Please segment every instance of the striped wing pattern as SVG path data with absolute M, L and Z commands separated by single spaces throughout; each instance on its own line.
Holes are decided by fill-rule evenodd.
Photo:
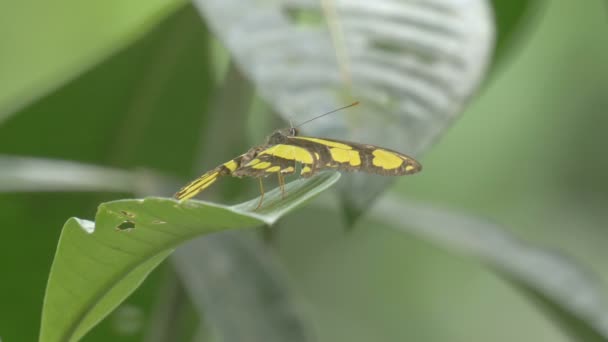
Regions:
M 372 145 L 360 144 L 336 140 L 307 137 L 294 136 L 289 138 L 289 143 L 307 148 L 318 156 L 317 164 L 312 168 L 316 170 L 329 169 L 333 169 L 341 171 L 361 171 L 376 174 L 391 176 L 397 176 L 418 173 L 421 169 L 421 165 L 414 159 L 408 156 L 395 151 L 379 147 Z
M 175 194 L 175 198 L 182 200 L 192 198 L 215 182 L 220 176 L 230 175 L 238 177 L 252 177 L 259 178 L 274 174 L 281 176 L 295 172 L 297 164 L 301 165 L 300 175 L 304 177 L 310 177 L 320 170 L 329 169 L 341 171 L 361 171 L 376 174 L 394 176 L 413 174 L 421 171 L 421 165 L 414 159 L 398 152 L 372 145 L 360 144 L 336 140 L 297 136 L 284 136 L 286 142 L 266 145 L 253 148 L 248 152 L 209 171 L 187 185 Z
M 240 177 L 255 177 L 253 178 L 265 177 L 271 174 L 278 173 L 283 175 L 295 173 L 296 164 L 297 160 L 279 157 L 271 154 L 266 154 L 260 153 L 257 157 L 246 163 L 236 170 L 233 174 L 233 176 Z
M 242 155 L 219 166 L 205 173 L 185 186 L 173 196 L 180 200 L 185 200 L 193 197 L 217 181 L 219 177 L 232 174 L 239 166 L 244 155 Z

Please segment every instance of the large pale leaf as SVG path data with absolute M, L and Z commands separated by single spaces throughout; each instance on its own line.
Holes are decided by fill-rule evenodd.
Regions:
M 251 227 L 275 222 L 279 217 L 330 186 L 340 177 L 338 173 L 325 173 L 308 180 L 297 180 L 286 185 L 287 196 L 283 199 L 277 189 L 266 194 L 265 206 L 256 211 L 257 199 L 232 207 L 194 201 L 180 203 L 171 199 L 153 198 L 142 200 L 123 200 L 105 203 L 100 205 L 94 222 L 72 218 L 64 226 L 50 273 L 43 309 L 40 341 L 49 342 L 78 340 L 129 295 L 162 260 L 180 243 L 199 235 L 225 230 Z
M 311 123 L 302 129 L 313 134 L 383 145 L 417 157 L 438 137 L 461 111 L 483 77 L 493 45 L 493 20 L 487 3 L 483 0 L 460 1 L 452 0 L 398 1 L 394 0 L 362 1 L 353 0 L 325 1 L 198 0 L 194 3 L 264 98 L 286 118 L 301 122 L 312 116 L 343 105 L 356 99 L 362 102 L 359 108 Z M 367 177 L 350 177 L 344 188 L 355 207 L 365 206 L 386 184 L 387 178 L 371 179 Z

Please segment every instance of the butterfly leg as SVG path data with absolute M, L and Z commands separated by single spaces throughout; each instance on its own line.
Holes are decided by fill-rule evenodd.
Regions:
M 258 210 L 262 205 L 264 197 L 264 191 L 263 186 L 262 177 L 258 177 L 260 190 L 261 194 L 259 202 L 255 210 Z
M 277 174 L 278 176 L 279 186 L 281 190 L 281 199 L 284 199 L 285 193 L 285 183 L 283 175 L 282 176 L 281 172 L 278 172 Z

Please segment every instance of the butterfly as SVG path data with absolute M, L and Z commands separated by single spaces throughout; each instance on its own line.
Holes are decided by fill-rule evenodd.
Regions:
M 297 127 L 275 130 L 266 140 L 264 144 L 251 148 L 245 153 L 205 173 L 181 189 L 174 197 L 179 200 L 185 200 L 193 197 L 213 184 L 222 176 L 247 177 L 253 177 L 259 180 L 261 196 L 257 209 L 261 207 L 264 196 L 262 178 L 274 174 L 278 175 L 278 180 L 282 195 L 284 196 L 285 176 L 295 173 L 299 165 L 300 176 L 307 178 L 323 170 L 348 171 L 357 171 L 390 176 L 410 175 L 421 171 L 421 165 L 413 158 L 399 152 L 377 146 L 323 138 L 300 136 Z M 319 116 L 314 119 L 357 104 L 357 102 Z

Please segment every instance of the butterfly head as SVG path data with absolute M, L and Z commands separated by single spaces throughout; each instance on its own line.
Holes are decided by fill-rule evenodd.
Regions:
M 358 105 L 360 103 L 357 101 L 348 105 L 325 113 L 298 124 L 299 125 L 294 126 L 290 120 L 290 125 L 291 127 L 283 129 L 276 130 L 273 134 L 268 137 L 266 143 L 271 145 L 285 143 L 289 137 L 298 136 L 300 131 L 295 127 L 299 127 L 307 123 L 340 110 L 354 106 Z
M 299 133 L 298 129 L 297 129 L 293 127 L 289 127 L 291 128 L 286 128 L 277 130 L 272 133 L 267 139 L 266 143 L 272 145 L 286 143 L 289 137 L 297 136 Z

